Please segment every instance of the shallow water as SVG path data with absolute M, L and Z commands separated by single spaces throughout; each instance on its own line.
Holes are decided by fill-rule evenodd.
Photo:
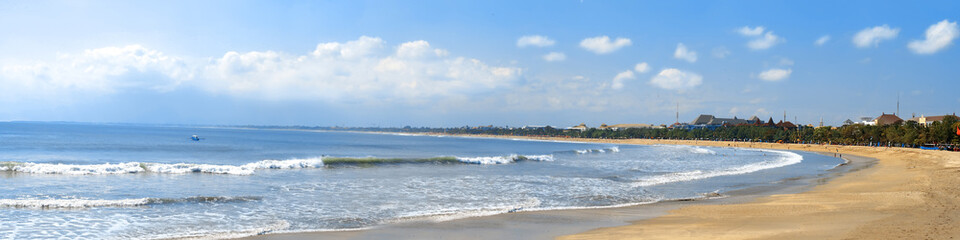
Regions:
M 178 127 L 160 126 L 17 122 L 0 124 L 0 226 L 0 238 L 43 238 L 140 239 L 195 236 L 236 237 L 262 233 L 354 229 L 418 219 L 445 220 L 520 211 L 621 206 L 692 197 L 777 182 L 783 179 L 820 174 L 843 161 L 811 153 L 750 149 L 680 146 L 643 146 L 494 139 L 324 132 Z M 198 142 L 189 138 L 195 134 L 203 138 Z

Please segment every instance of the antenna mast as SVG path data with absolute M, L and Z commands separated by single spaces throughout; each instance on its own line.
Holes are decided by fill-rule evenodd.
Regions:
M 680 124 L 679 123 L 679 100 L 677 103 L 676 118 L 676 123 Z
M 900 116 L 900 92 L 898 92 L 897 105 L 897 111 L 896 115 L 899 116 Z

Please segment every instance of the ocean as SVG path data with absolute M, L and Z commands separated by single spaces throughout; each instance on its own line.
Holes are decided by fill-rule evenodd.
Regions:
M 0 239 L 55 238 L 86 239 L 147 239 L 193 237 L 225 238 L 274 233 L 314 231 L 336 231 L 364 229 L 408 221 L 439 221 L 524 211 L 617 207 L 713 196 L 729 191 L 775 184 L 791 179 L 820 175 L 842 163 L 841 159 L 805 152 L 735 148 L 658 145 L 647 146 L 461 137 L 418 136 L 414 135 L 119 124 L 0 122 Z

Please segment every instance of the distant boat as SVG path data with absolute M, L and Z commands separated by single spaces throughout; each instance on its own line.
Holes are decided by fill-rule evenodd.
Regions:
M 200 141 L 201 139 L 202 138 L 198 137 L 198 135 L 192 135 L 191 138 L 191 140 L 196 141 Z

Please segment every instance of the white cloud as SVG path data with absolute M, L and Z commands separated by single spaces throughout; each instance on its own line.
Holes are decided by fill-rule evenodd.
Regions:
M 633 71 L 628 70 L 617 74 L 613 79 L 611 86 L 612 89 L 622 89 L 624 85 L 624 81 L 626 80 L 635 79 L 635 76 Z
M 900 30 L 899 28 L 891 28 L 887 25 L 882 25 L 864 29 L 859 32 L 853 37 L 852 41 L 856 47 L 860 48 L 877 47 L 881 41 L 885 40 L 889 40 L 895 38 L 898 34 Z
M 474 94 L 512 85 L 520 73 L 520 69 L 490 66 L 478 60 L 461 57 L 440 57 L 424 58 L 429 53 L 438 53 L 425 41 L 413 41 L 400 44 L 394 54 L 386 56 L 372 52 L 364 57 L 330 56 L 290 56 L 268 52 L 228 53 L 206 68 L 205 75 L 208 79 L 204 87 L 212 92 L 225 92 L 236 96 L 266 99 L 285 99 L 343 101 L 427 101 L 431 98 Z M 350 48 L 351 44 L 322 43 L 317 46 L 342 46 L 340 52 L 362 52 Z M 353 45 L 359 49 L 368 45 Z
M 665 89 L 676 90 L 682 90 L 699 86 L 702 82 L 702 76 L 691 72 L 686 72 L 673 68 L 669 68 L 663 70 L 651 79 L 650 83 L 655 86 Z
M 25 98 L 55 101 L 59 98 L 68 98 L 73 95 L 85 93 L 104 94 L 113 93 L 126 88 L 145 88 L 163 92 L 173 90 L 183 82 L 194 78 L 194 73 L 183 59 L 169 56 L 161 52 L 138 45 L 129 45 L 121 47 L 108 47 L 86 50 L 78 54 L 60 54 L 54 61 L 7 65 L 0 67 L 0 86 L 3 86 L 4 92 L 0 98 Z
M 772 81 L 770 82 L 785 80 L 783 79 L 789 78 L 792 72 L 792 69 L 783 69 L 773 68 L 775 69 L 770 69 L 766 71 L 762 72 L 758 75 L 759 78 L 765 81 Z
M 566 57 L 564 53 L 558 52 L 551 52 L 543 56 L 543 58 L 544 60 L 549 62 L 562 61 L 566 59 Z
M 776 35 L 771 31 L 767 31 L 764 27 L 760 26 L 752 28 L 745 26 L 737 30 L 742 35 L 753 39 L 747 42 L 747 47 L 753 50 L 763 50 L 768 49 L 773 46 L 786 40 Z
M 407 42 L 400 45 L 397 49 L 396 53 L 397 57 L 406 58 L 419 58 L 427 56 L 432 53 L 434 55 L 438 57 L 446 56 L 449 54 L 447 50 L 441 49 L 433 49 L 427 41 L 421 40 L 416 40 L 418 41 Z
M 814 43 L 817 46 L 821 46 L 827 43 L 831 38 L 832 37 L 828 35 L 824 35 L 817 39 Z
M 930 26 L 926 31 L 924 40 L 913 40 L 908 44 L 908 48 L 917 54 L 933 54 L 949 46 L 960 34 L 960 29 L 958 29 L 957 22 L 949 22 L 947 19 Z
M 618 50 L 623 47 L 630 46 L 632 43 L 630 39 L 626 38 L 622 38 L 618 37 L 613 41 L 607 36 L 597 36 L 599 37 L 587 38 L 581 41 L 580 46 L 583 48 L 596 54 L 607 54 Z
M 336 57 L 348 59 L 354 59 L 366 56 L 380 50 L 385 42 L 381 39 L 376 37 L 361 36 L 359 39 L 353 41 L 349 41 L 345 43 L 332 42 L 319 44 L 312 54 L 317 57 Z
M 765 30 L 763 26 L 758 26 L 753 28 L 747 27 L 749 26 L 746 26 L 742 27 L 737 30 L 741 35 L 748 36 L 757 36 L 761 35 L 764 31 Z
M 435 48 L 425 41 L 415 41 L 398 44 L 393 52 L 383 50 L 384 40 L 364 36 L 352 41 L 320 43 L 314 51 L 301 54 L 293 54 L 271 51 L 229 52 L 206 61 L 188 61 L 137 45 L 91 49 L 78 54 L 65 54 L 52 61 L 3 66 L 0 72 L 0 84 L 6 92 L 15 92 L 23 96 L 34 96 L 41 99 L 68 98 L 74 95 L 92 96 L 110 94 L 126 89 L 148 89 L 161 92 L 190 87 L 213 93 L 260 100 L 289 100 L 328 101 L 338 103 L 384 103 L 388 102 L 417 103 L 433 101 L 439 98 L 455 98 L 486 93 L 499 89 L 515 86 L 522 72 L 520 68 L 491 66 L 479 60 L 463 57 L 449 57 L 446 50 Z M 17 96 L 5 92 L 0 100 L 16 100 Z
M 775 35 L 771 32 L 767 32 L 761 38 L 757 38 L 748 42 L 747 46 L 754 50 L 762 50 L 770 48 L 776 44 L 784 41 L 783 39 Z
M 684 60 L 693 63 L 697 61 L 697 53 L 694 51 L 689 50 L 684 44 L 680 43 L 678 43 L 677 47 L 674 53 L 674 58 Z
M 730 52 L 726 47 L 721 47 L 723 46 L 715 48 L 712 51 L 712 55 L 716 58 L 721 58 L 719 59 L 725 58 L 731 54 L 731 50 Z
M 530 46 L 537 47 L 544 47 L 553 46 L 555 43 L 555 41 L 545 36 L 535 35 L 530 35 L 526 36 L 523 36 L 518 39 L 516 45 L 519 47 L 526 47 Z
M 649 66 L 646 62 L 642 62 L 635 65 L 634 70 L 635 71 L 638 73 L 646 73 L 648 70 L 649 72 Z

